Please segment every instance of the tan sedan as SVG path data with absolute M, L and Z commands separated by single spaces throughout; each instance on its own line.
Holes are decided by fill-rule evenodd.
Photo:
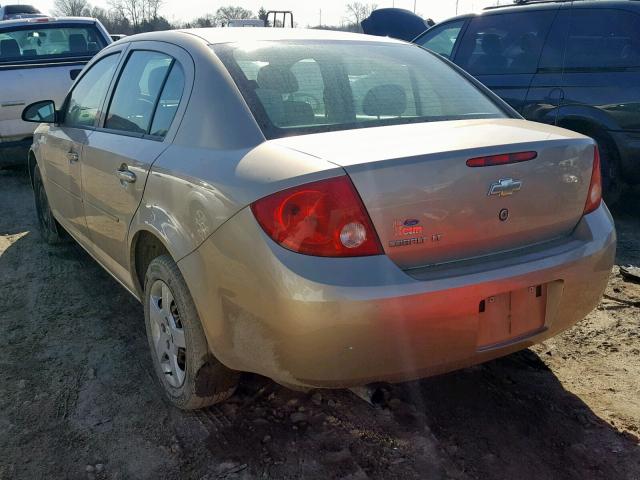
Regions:
M 143 304 L 154 368 L 169 399 L 180 408 L 198 408 L 231 396 L 240 371 L 258 372 L 291 387 L 347 387 L 375 381 L 403 381 L 452 370 L 514 352 L 556 334 L 585 316 L 599 302 L 614 258 L 616 237 L 611 216 L 601 200 L 599 160 L 593 140 L 570 131 L 524 121 L 503 102 L 451 63 L 414 45 L 384 38 L 332 32 L 276 29 L 207 29 L 151 33 L 127 37 L 104 49 L 84 70 L 60 107 L 47 100 L 25 108 L 24 119 L 40 122 L 29 157 L 38 215 L 44 239 L 54 244 L 69 234 Z

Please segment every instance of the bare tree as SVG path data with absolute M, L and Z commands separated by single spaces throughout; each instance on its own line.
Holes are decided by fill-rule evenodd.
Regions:
M 110 0 L 109 3 L 112 8 L 117 14 L 119 16 L 123 18 L 127 18 L 134 28 L 135 29 L 139 26 L 141 13 L 140 8 L 140 0 Z
M 189 27 L 199 28 L 203 28 L 212 27 L 216 25 L 216 20 L 213 15 L 208 13 L 203 16 L 196 18 L 188 23 Z
M 121 17 L 128 19 L 132 26 L 135 32 L 139 31 L 141 24 L 147 24 L 152 23 L 158 19 L 159 10 L 162 4 L 162 0 L 110 0 L 109 3 L 113 10 Z
M 236 19 L 244 19 L 255 18 L 255 14 L 251 11 L 238 6 L 227 6 L 223 7 L 220 7 L 216 12 L 215 16 L 217 23 L 223 25 L 228 25 L 229 20 Z
M 157 19 L 159 16 L 159 12 L 161 5 L 162 7 L 163 0 L 147 0 L 148 6 L 148 11 L 149 19 Z
M 54 13 L 58 16 L 86 16 L 90 7 L 87 0 L 55 0 L 54 5 Z
M 352 22 L 360 28 L 361 22 L 370 15 L 373 10 L 377 9 L 377 4 L 373 3 L 372 4 L 364 3 L 357 1 L 346 4 L 346 12 L 348 20 Z

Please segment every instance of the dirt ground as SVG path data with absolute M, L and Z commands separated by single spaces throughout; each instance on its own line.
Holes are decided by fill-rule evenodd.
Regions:
M 624 281 L 615 267 L 604 300 L 589 317 L 564 334 L 541 345 L 490 363 L 436 378 L 377 389 L 371 405 L 347 391 L 292 392 L 258 376 L 247 375 L 233 398 L 224 405 L 186 414 L 169 406 L 162 398 L 152 370 L 145 336 L 142 307 L 75 244 L 50 248 L 38 238 L 28 178 L 19 171 L 0 171 L 0 375 L 0 479 L 229 479 L 280 478 L 411 479 L 640 479 L 640 285 Z M 619 235 L 618 263 L 640 265 L 640 196 L 628 196 L 615 214 Z

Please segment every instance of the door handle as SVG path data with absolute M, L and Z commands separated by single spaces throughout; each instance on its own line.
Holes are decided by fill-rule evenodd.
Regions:
M 137 178 L 135 173 L 131 172 L 124 163 L 117 171 L 116 169 L 116 174 L 119 179 L 122 186 L 126 186 L 126 184 L 135 182 Z
M 556 87 L 550 90 L 547 97 L 550 103 L 555 103 L 558 105 L 560 105 L 564 99 L 564 91 L 562 88 Z
M 72 163 L 78 162 L 79 158 L 78 152 L 70 151 L 68 152 L 67 153 L 67 158 L 71 164 Z

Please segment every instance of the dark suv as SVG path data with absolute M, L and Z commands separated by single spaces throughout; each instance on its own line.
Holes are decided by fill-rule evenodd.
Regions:
M 527 119 L 561 126 L 590 136 L 596 140 L 600 148 L 604 188 L 610 204 L 616 201 L 623 184 L 640 184 L 640 1 L 583 0 L 579 1 L 531 1 L 509 6 L 485 9 L 482 13 L 459 16 L 438 24 L 416 38 L 414 42 L 446 57 L 476 77 L 506 101 Z

